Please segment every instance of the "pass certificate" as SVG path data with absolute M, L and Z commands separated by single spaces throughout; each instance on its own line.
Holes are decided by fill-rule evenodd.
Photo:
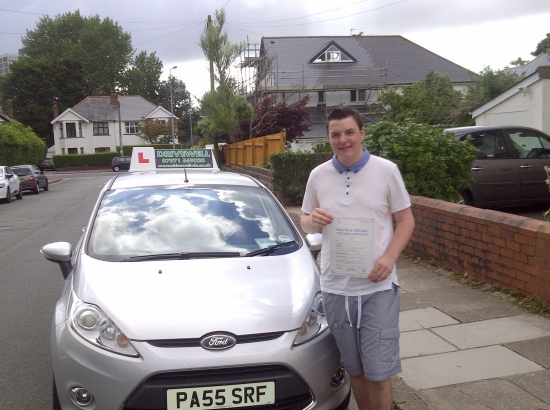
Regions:
M 374 218 L 352 218 L 336 217 L 330 225 L 330 269 L 333 274 L 366 278 L 374 266 L 373 246 L 374 246 Z

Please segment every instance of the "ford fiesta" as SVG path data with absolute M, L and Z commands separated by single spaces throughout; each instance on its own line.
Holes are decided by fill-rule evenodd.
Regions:
M 65 279 L 61 296 L 56 305 L 51 335 L 51 348 L 54 374 L 53 409 L 154 410 L 243 408 L 252 409 L 346 409 L 350 396 L 349 379 L 343 369 L 335 341 L 327 328 L 318 280 L 319 270 L 310 250 L 277 200 L 263 185 L 248 176 L 218 171 L 210 150 L 154 150 L 150 148 L 134 148 L 130 172 L 111 179 L 101 192 L 87 228 L 76 246 L 61 241 L 45 245 L 41 251 L 48 260 L 58 263 Z

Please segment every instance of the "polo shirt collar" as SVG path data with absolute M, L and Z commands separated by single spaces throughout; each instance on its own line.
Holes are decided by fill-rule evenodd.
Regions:
M 354 164 L 350 167 L 347 168 L 338 162 L 336 155 L 333 155 L 332 162 L 334 167 L 339 173 L 343 173 L 349 171 L 356 173 L 362 169 L 367 163 L 371 154 L 366 148 L 362 148 L 364 152 L 362 157 Z

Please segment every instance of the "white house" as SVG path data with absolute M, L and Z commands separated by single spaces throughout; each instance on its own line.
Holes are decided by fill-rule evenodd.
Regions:
M 546 60 L 547 65 L 537 65 L 536 69 L 529 75 L 501 94 L 483 105 L 472 112 L 472 116 L 475 120 L 477 125 L 514 125 L 531 127 L 550 134 L 550 61 Z
M 377 100 L 381 91 L 395 85 L 406 87 L 419 82 L 432 70 L 449 75 L 455 89 L 462 90 L 478 75 L 398 35 L 378 36 L 358 36 L 275 37 L 263 37 L 259 46 L 249 45 L 241 57 L 242 85 L 254 84 L 256 96 L 276 94 L 279 101 L 296 102 L 307 94 L 310 98 L 307 107 L 310 112 L 311 130 L 302 137 L 294 139 L 291 144 L 292 150 L 310 151 L 312 144 L 326 141 L 325 121 L 327 113 L 334 107 L 345 105 L 354 106 L 362 115 L 366 121 L 376 121 Z M 254 79 L 246 78 L 251 67 Z
M 138 124 L 142 124 L 149 120 L 157 120 L 163 123 L 171 121 L 171 112 L 162 107 L 154 104 L 140 96 L 118 96 L 115 92 L 108 96 L 101 96 L 87 97 L 75 106 L 66 110 L 51 122 L 53 126 L 55 154 L 87 154 L 106 151 L 118 151 L 119 146 L 144 144 L 144 140 L 138 135 Z

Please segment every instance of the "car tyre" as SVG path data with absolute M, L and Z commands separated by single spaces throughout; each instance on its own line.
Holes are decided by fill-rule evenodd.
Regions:
M 43 189 L 45 192 L 49 190 L 49 184 L 47 181 L 46 184 Z
M 8 203 L 10 203 L 12 199 L 11 196 L 11 191 L 9 187 L 7 188 L 6 197 L 3 201 L 3 202 Z
M 21 189 L 20 189 L 16 195 L 16 198 L 19 200 L 23 199 L 23 195 Z
M 120 167 L 118 166 L 114 166 L 113 169 L 113 171 L 118 172 L 120 171 Z
M 55 380 L 54 378 L 52 385 L 52 410 L 62 410 L 62 408 L 60 404 L 59 398 L 56 386 Z
M 37 181 L 34 188 L 33 189 L 34 194 L 39 194 L 40 192 L 40 187 L 38 181 Z

